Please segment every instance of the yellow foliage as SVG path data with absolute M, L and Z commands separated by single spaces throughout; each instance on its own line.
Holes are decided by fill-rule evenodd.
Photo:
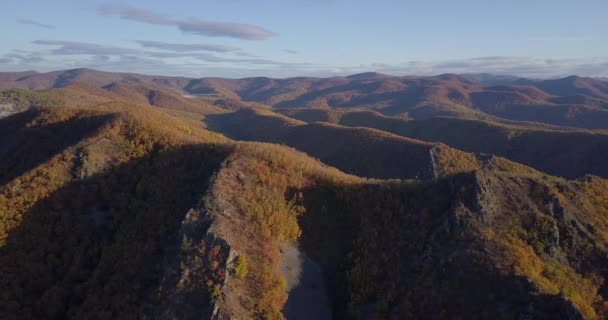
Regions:
M 241 255 L 236 258 L 235 267 L 235 274 L 237 278 L 242 279 L 246 277 L 248 272 L 248 261 L 246 256 Z
M 504 244 L 508 251 L 513 255 L 515 264 L 514 266 L 516 274 L 528 278 L 542 293 L 549 294 L 562 294 L 584 315 L 586 319 L 597 319 L 597 314 L 592 305 L 602 299 L 598 295 L 598 284 L 593 277 L 585 277 L 577 273 L 573 268 L 555 261 L 550 261 L 546 262 L 541 259 L 528 244 L 522 240 L 515 237 L 511 237 Z

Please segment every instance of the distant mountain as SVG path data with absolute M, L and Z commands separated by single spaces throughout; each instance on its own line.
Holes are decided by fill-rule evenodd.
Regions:
M 296 78 L 283 80 L 263 78 L 253 78 L 238 80 L 210 79 L 202 79 L 189 88 L 198 92 L 234 96 L 246 101 L 254 101 L 269 105 L 276 109 L 291 108 L 348 109 L 364 109 L 375 110 L 387 115 L 398 115 L 420 119 L 424 119 L 436 116 L 448 116 L 472 119 L 485 119 L 500 118 L 521 121 L 531 121 L 586 128 L 606 128 L 608 121 L 608 89 L 602 82 L 588 78 L 539 81 L 520 79 L 513 79 L 514 85 L 483 86 L 454 75 L 442 75 L 435 77 L 393 77 L 374 74 L 370 74 L 346 78 Z
M 99 87 L 105 86 L 114 82 L 125 81 L 140 83 L 156 83 L 171 88 L 181 88 L 190 80 L 186 78 L 176 77 L 160 77 L 137 74 L 125 73 L 117 73 L 107 72 L 84 68 L 50 72 L 46 73 L 28 72 L 20 73 L 0 73 L 0 89 L 18 88 L 33 89 L 40 89 L 61 88 L 76 83 L 83 83 Z
M 371 72 L 364 72 L 366 73 L 361 73 L 348 76 L 347 77 L 347 78 L 356 80 L 367 79 L 383 79 L 390 78 L 393 76 L 382 74 L 383 73 Z
M 242 79 L 162 77 L 123 73 L 112 73 L 86 69 L 75 69 L 46 73 L 7 73 L 0 75 L 0 88 L 17 88 L 40 89 L 59 88 L 77 83 L 81 83 L 116 91 L 115 87 L 138 87 L 138 91 L 163 92 L 162 96 L 177 101 L 186 108 L 193 109 L 184 105 L 184 97 L 194 98 L 236 109 L 246 106 L 267 107 L 276 108 L 361 109 L 374 110 L 386 115 L 396 115 L 418 119 L 425 119 L 437 116 L 447 116 L 470 119 L 501 119 L 537 122 L 594 129 L 608 127 L 608 84 L 597 79 L 572 76 L 561 79 L 540 80 L 482 74 L 455 75 L 447 74 L 431 77 L 398 77 L 375 73 L 363 73 L 346 77 L 273 79 L 263 77 Z
M 129 101 L 136 101 L 143 104 L 149 104 L 153 106 L 175 110 L 184 111 L 193 113 L 204 114 L 220 113 L 224 110 L 212 102 L 200 99 L 193 99 L 179 91 L 170 89 L 159 85 L 148 85 L 137 83 L 121 81 L 123 82 L 112 82 L 111 84 L 101 87 L 104 89 Z
M 570 76 L 561 79 L 541 80 L 536 81 L 532 80 L 522 79 L 517 82 L 517 84 L 534 86 L 548 93 L 558 96 L 566 96 L 583 95 L 595 98 L 604 99 L 608 99 L 608 84 L 605 83 L 597 79 L 586 77 Z
M 508 75 L 499 75 L 484 73 L 480 73 L 478 74 L 466 74 L 460 75 L 464 78 L 470 81 L 489 86 L 504 85 L 511 85 L 515 83 L 522 78 Z

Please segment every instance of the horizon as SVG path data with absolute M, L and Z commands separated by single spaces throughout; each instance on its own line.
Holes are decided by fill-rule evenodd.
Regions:
M 542 80 L 553 80 L 569 78 L 573 77 L 597 79 L 603 81 L 608 81 L 608 77 L 600 76 L 583 76 L 575 74 L 571 74 L 562 76 L 548 77 L 526 77 L 509 74 L 479 73 L 445 73 L 424 75 L 416 74 L 404 74 L 400 75 L 373 71 L 364 71 L 356 73 L 340 75 L 316 76 L 296 76 L 276 77 L 260 75 L 261 76 L 237 77 L 222 77 L 214 76 L 192 77 L 180 75 L 165 75 L 152 73 L 124 71 L 108 71 L 87 67 L 76 67 L 68 69 L 58 69 L 46 71 L 29 70 L 11 71 L 0 71 L 0 73 L 25 73 L 32 72 L 38 74 L 42 74 L 83 70 L 121 74 L 130 74 L 153 77 L 178 77 L 195 79 L 210 78 L 220 78 L 237 80 L 241 79 L 254 78 L 285 79 L 302 78 L 330 78 L 337 77 L 346 78 L 366 74 L 377 74 L 382 76 L 395 77 L 406 77 L 419 78 L 426 77 L 431 78 L 449 75 L 460 76 L 479 76 L 504 77 L 517 79 Z
M 374 4 L 364 3 L 354 5 L 343 0 L 296 0 L 284 2 L 270 0 L 255 4 L 237 0 L 227 1 L 179 1 L 172 3 L 151 3 L 143 1 L 93 1 L 83 4 L 74 0 L 47 2 L 25 0 L 0 13 L 0 28 L 19 31 L 9 33 L 0 52 L 0 71 L 11 72 L 30 70 L 45 72 L 78 68 L 167 76 L 245 78 L 262 76 L 271 78 L 344 76 L 368 72 L 399 76 L 428 76 L 444 74 L 487 74 L 543 79 L 560 78 L 572 75 L 591 77 L 608 77 L 608 35 L 601 31 L 608 28 L 608 23 L 601 15 L 608 10 L 608 3 L 590 0 L 583 5 L 547 1 L 494 4 L 473 0 L 464 5 L 443 1 L 407 4 L 389 0 Z

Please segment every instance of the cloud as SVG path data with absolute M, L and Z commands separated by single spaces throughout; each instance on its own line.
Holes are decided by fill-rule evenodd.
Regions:
M 33 59 L 23 60 L 18 55 L 36 55 L 36 52 L 25 53 L 20 49 L 21 53 L 14 53 L 18 50 L 13 50 L 13 52 L 4 56 L 0 56 L 0 71 L 12 71 L 35 70 L 39 72 L 65 69 L 80 68 L 90 68 L 107 71 L 116 72 L 127 71 L 148 74 L 157 74 L 181 76 L 202 76 L 201 71 L 204 65 L 192 63 L 172 63 L 161 59 L 157 59 L 136 55 L 96 55 L 74 56 L 67 59 L 62 56 L 45 55 L 45 60 L 37 60 Z
M 99 70 L 114 72 L 129 72 L 159 75 L 194 77 L 227 77 L 238 78 L 265 75 L 277 77 L 284 77 L 289 76 L 295 67 L 291 66 L 274 65 L 270 66 L 262 65 L 234 64 L 223 65 L 214 63 L 207 63 L 199 61 L 173 62 L 165 59 L 135 55 L 126 55 L 102 56 L 75 56 L 69 59 L 61 57 L 49 57 L 50 60 L 40 63 L 0 64 L 0 71 L 21 71 L 26 70 L 47 71 L 77 68 L 91 68 Z M 0 56 L 0 62 L 6 58 Z
M 71 41 L 51 40 L 36 40 L 31 42 L 40 45 L 59 46 L 59 48 L 51 50 L 51 53 L 55 55 L 114 55 L 135 54 L 142 52 L 134 49 L 100 45 L 91 43 Z
M 0 57 L 0 61 L 3 63 L 18 64 L 26 64 L 39 63 L 45 61 L 38 53 L 34 53 L 22 52 L 15 50 L 12 52 L 4 55 Z
M 176 22 L 158 14 L 145 9 L 131 7 L 119 4 L 105 4 L 98 7 L 98 12 L 105 15 L 118 15 L 122 19 L 135 21 L 145 23 L 163 25 L 171 25 Z
M 50 50 L 50 54 L 55 56 L 74 55 L 107 56 L 135 56 L 162 59 L 177 59 L 188 58 L 200 61 L 216 63 L 225 63 L 245 65 L 262 65 L 285 66 L 298 66 L 307 65 L 307 63 L 294 63 L 277 61 L 259 58 L 238 58 L 219 56 L 215 54 L 200 52 L 188 52 L 172 51 L 174 52 L 142 50 L 127 48 L 101 45 L 92 43 L 71 41 L 53 40 L 36 40 L 31 43 L 40 45 L 53 46 L 59 46 L 59 48 Z M 159 42 L 146 43 L 155 47 L 163 47 L 166 45 L 176 45 Z
M 549 59 L 521 56 L 491 56 L 487 57 L 478 57 L 466 59 L 458 59 L 442 61 L 413 61 L 391 65 L 376 65 L 340 68 L 338 73 L 345 73 L 365 71 L 374 71 L 393 74 L 424 75 L 433 75 L 447 73 L 465 74 L 470 73 L 485 73 L 540 78 L 549 78 L 565 76 L 574 74 L 584 76 L 603 76 L 608 75 L 608 57 L 599 57 L 587 59 Z
M 33 20 L 27 19 L 18 19 L 15 21 L 21 24 L 31 25 L 34 26 L 47 29 L 55 29 L 56 27 L 52 25 L 41 23 Z
M 206 36 L 217 37 L 230 37 L 249 40 L 262 40 L 277 34 L 275 33 L 254 25 L 229 22 L 210 21 L 195 19 L 191 19 L 187 21 L 178 21 L 177 24 L 178 28 L 183 32 Z
M 201 71 L 204 66 L 200 64 L 188 63 L 174 63 L 166 61 L 162 59 L 157 59 L 133 55 L 123 55 L 110 57 L 102 56 L 87 58 L 76 62 L 72 61 L 69 68 L 84 67 L 113 72 L 129 72 L 149 74 L 157 74 L 177 76 L 200 76 Z
M 289 66 L 308 65 L 308 63 L 294 63 L 277 61 L 259 58 L 251 58 L 241 59 L 219 56 L 214 54 L 195 52 L 189 52 L 185 53 L 181 52 L 152 52 L 148 51 L 143 54 L 157 58 L 191 58 L 202 61 L 216 63 L 246 64 L 259 65 L 266 65 Z
M 52 40 L 36 40 L 35 44 L 57 47 L 38 51 L 14 50 L 7 54 L 0 56 L 0 69 L 13 71 L 34 69 L 41 70 L 81 67 L 97 68 L 109 71 L 138 72 L 154 74 L 193 76 L 216 76 L 241 77 L 258 76 L 281 77 L 308 76 L 341 76 L 364 72 L 372 71 L 395 75 L 416 75 L 423 76 L 450 73 L 464 74 L 471 73 L 485 73 L 536 78 L 556 78 L 575 74 L 581 76 L 608 77 L 608 57 L 561 59 L 555 59 L 519 56 L 493 56 L 435 61 L 407 61 L 395 64 L 377 63 L 358 65 L 330 65 L 315 63 L 278 61 L 256 57 L 241 57 L 231 52 L 224 53 L 218 52 L 138 49 L 109 46 L 83 42 Z M 161 49 L 160 45 L 153 49 Z
M 240 48 L 231 46 L 214 44 L 192 44 L 174 43 L 170 43 L 155 41 L 137 40 L 135 41 L 144 47 L 178 52 L 212 51 L 211 52 L 225 53 L 240 51 Z
M 174 26 L 183 32 L 204 36 L 215 37 L 229 37 L 247 40 L 262 40 L 278 34 L 256 25 L 232 22 L 215 21 L 198 19 L 178 20 L 169 18 L 145 9 L 137 8 L 119 4 L 105 4 L 98 7 L 97 11 L 101 14 L 108 15 L 117 15 L 122 19 L 157 25 L 165 25 Z

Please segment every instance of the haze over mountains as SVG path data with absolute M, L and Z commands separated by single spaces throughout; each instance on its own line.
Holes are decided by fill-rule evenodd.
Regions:
M 44 73 L 30 72 L 0 73 L 0 286 L 0 319 L 282 319 L 300 319 L 311 312 L 324 319 L 607 319 L 608 311 L 608 84 L 600 79 L 573 76 L 547 80 L 480 74 L 423 76 L 393 76 L 368 72 L 344 77 L 275 79 L 262 77 L 238 79 L 171 77 L 77 69 Z

